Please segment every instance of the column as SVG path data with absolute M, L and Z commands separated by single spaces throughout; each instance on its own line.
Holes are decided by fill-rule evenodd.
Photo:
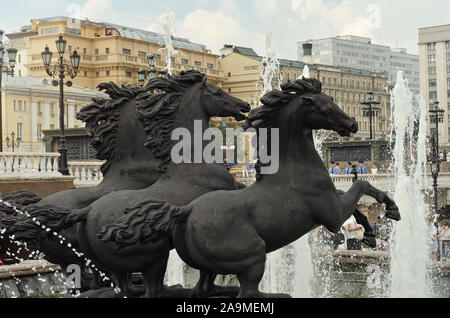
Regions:
M 75 114 L 74 109 L 75 103 L 73 100 L 69 100 L 68 103 L 68 115 L 67 113 L 68 118 L 67 127 L 70 128 L 74 128 L 74 120 Z
M 31 134 L 31 141 L 34 142 L 32 143 L 37 142 L 37 103 L 36 101 L 32 101 L 31 104 L 31 130 L 30 128 Z
M 45 101 L 44 108 L 44 129 L 50 129 L 50 103 L 46 102 Z

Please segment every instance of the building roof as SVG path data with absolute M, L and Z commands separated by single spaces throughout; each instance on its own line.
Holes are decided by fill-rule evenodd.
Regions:
M 9 88 L 28 89 L 34 88 L 38 89 L 41 88 L 52 87 L 52 83 L 51 80 L 43 78 L 27 77 L 21 77 L 17 76 L 13 77 L 7 76 L 2 76 L 2 86 L 4 90 Z M 105 94 L 95 90 L 76 85 L 74 85 L 70 88 L 66 87 L 65 90 L 68 92 L 73 93 L 73 89 L 81 90 L 81 94 L 95 95 L 104 96 Z
M 123 26 L 115 24 L 104 22 L 94 22 L 87 19 L 81 20 L 76 19 L 76 22 L 83 25 L 92 26 L 98 28 L 112 29 L 118 32 L 120 36 L 127 38 L 155 43 L 161 45 L 165 45 L 164 35 L 157 33 L 153 32 L 130 27 Z M 176 47 L 194 51 L 202 52 L 206 52 L 207 50 L 205 45 L 191 42 L 186 39 L 172 36 L 172 45 Z M 56 16 L 58 17 L 53 17 L 37 19 L 37 22 L 40 24 L 52 22 L 57 22 L 64 21 L 73 20 L 73 18 L 61 16 Z
M 319 67 L 325 67 L 337 69 L 341 72 L 347 74 L 360 75 L 367 76 L 371 76 L 375 74 L 379 76 L 383 75 L 384 77 L 387 73 L 373 72 L 355 68 L 335 66 L 331 65 L 319 64 L 307 64 L 312 69 L 316 69 Z M 233 46 L 233 52 L 262 62 L 263 57 L 258 55 L 252 48 L 247 48 L 243 47 Z M 291 67 L 301 69 L 303 69 L 307 63 L 302 62 L 295 60 L 282 59 L 278 59 L 281 67 Z

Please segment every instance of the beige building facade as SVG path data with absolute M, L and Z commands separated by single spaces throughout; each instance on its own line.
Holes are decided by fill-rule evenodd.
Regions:
M 15 151 L 24 152 L 45 152 L 45 146 L 42 131 L 50 129 L 59 129 L 59 88 L 51 85 L 51 81 L 44 79 L 25 77 L 17 77 L 12 78 L 8 76 L 3 78 L 1 99 L 2 97 L 3 131 L 3 152 L 12 152 L 12 146 L 8 147 L 6 143 L 6 137 L 14 133 L 16 137 L 20 137 L 21 141 L 19 147 L 15 147 Z M 83 123 L 76 119 L 76 115 L 83 106 L 91 103 L 92 98 L 98 96 L 107 97 L 107 96 L 94 90 L 76 86 L 69 88 L 65 87 L 65 120 L 67 128 L 72 128 L 83 127 Z
M 163 36 L 156 33 L 108 23 L 98 23 L 87 20 L 77 20 L 66 17 L 52 17 L 54 18 L 33 19 L 29 28 L 16 36 L 21 38 L 27 50 L 26 65 L 27 75 L 31 77 L 48 78 L 41 57 L 41 53 L 47 45 L 54 54 L 52 64 L 56 63 L 57 53 L 55 42 L 61 33 L 67 41 L 65 60 L 70 64 L 69 55 L 75 50 L 82 56 L 78 76 L 73 80 L 74 84 L 92 89 L 96 88 L 100 82 L 113 81 L 119 85 L 138 84 L 137 75 L 138 69 L 148 69 L 148 56 L 153 54 L 157 56 L 156 67 L 158 71 L 167 67 L 167 54 Z M 223 74 L 219 71 L 217 55 L 211 53 L 204 45 L 193 43 L 185 39 L 172 37 L 172 44 L 178 52 L 171 59 L 173 72 L 176 74 L 183 70 L 196 69 L 207 75 L 210 82 L 220 85 L 224 79 Z M 14 37 L 15 33 L 7 36 Z
M 419 29 L 419 49 L 420 71 L 420 86 L 425 100 L 429 106 L 437 101 L 440 103 L 440 108 L 445 111 L 445 116 L 443 122 L 439 124 L 440 144 L 442 145 L 450 143 L 450 49 L 450 25 L 445 25 L 423 28 Z M 434 122 L 430 128 L 430 122 L 428 119 L 428 127 L 433 130 L 435 126 Z
M 333 97 L 336 103 L 349 115 L 356 118 L 360 128 L 358 133 L 351 139 L 360 140 L 368 139 L 370 135 L 369 118 L 364 116 L 363 108 L 361 103 L 367 100 L 367 92 L 374 92 L 374 100 L 380 103 L 380 107 L 373 121 L 374 139 L 384 139 L 390 132 L 390 96 L 386 90 L 388 79 L 384 73 L 377 73 L 356 69 L 316 64 L 308 64 L 310 71 L 310 76 L 321 81 L 324 93 Z M 254 108 L 258 105 L 262 90 L 262 85 L 260 80 L 262 69 L 262 57 L 257 55 L 253 49 L 227 45 L 222 50 L 222 57 L 219 62 L 226 79 L 223 85 L 224 90 L 236 97 L 249 102 Z M 296 79 L 302 75 L 305 66 L 303 62 L 280 59 L 280 69 L 283 81 Z

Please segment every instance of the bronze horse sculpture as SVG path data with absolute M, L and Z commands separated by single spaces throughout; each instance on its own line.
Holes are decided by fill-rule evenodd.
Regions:
M 246 189 L 231 191 L 218 191 L 207 193 L 185 206 L 176 205 L 151 196 L 140 204 L 140 208 L 132 211 L 103 230 L 101 234 L 104 239 L 112 240 L 122 248 L 138 243 L 144 244 L 160 242 L 166 237 L 171 237 L 178 253 L 185 263 L 203 273 L 198 284 L 209 287 L 214 280 L 216 273 L 237 275 L 241 286 L 238 297 L 247 298 L 274 296 L 261 293 L 258 288 L 265 269 L 266 254 L 274 251 L 295 241 L 322 224 L 335 234 L 355 210 L 360 197 L 365 194 L 375 198 L 377 202 L 386 204 L 386 216 L 396 220 L 400 219 L 398 208 L 388 196 L 365 181 L 357 180 L 346 194 L 336 189 L 313 143 L 312 130 L 317 129 L 334 130 L 344 137 L 357 132 L 358 128 L 356 121 L 341 110 L 330 97 L 322 93 L 320 81 L 312 79 L 302 79 L 282 85 L 282 91 L 272 91 L 261 99 L 264 105 L 251 111 L 244 128 L 254 127 L 260 133 L 261 128 L 279 129 L 279 170 L 273 174 L 260 175 L 255 184 Z M 141 248 L 139 253 L 144 253 L 145 249 Z
M 31 206 L 25 210 L 36 220 L 56 231 L 78 224 L 78 239 L 81 251 L 87 255 L 97 266 L 112 273 L 124 295 L 131 296 L 133 292 L 129 290 L 128 273 L 142 272 L 146 285 L 146 296 L 151 297 L 163 297 L 165 292 L 163 281 L 170 249 L 173 249 L 172 239 L 167 236 L 159 242 L 117 250 L 114 244 L 104 242 L 96 235 L 104 226 L 114 222 L 130 210 L 147 209 L 146 205 L 139 204 L 145 199 L 150 197 L 156 200 L 167 201 L 180 205 L 187 204 L 196 198 L 208 192 L 219 190 L 235 190 L 241 188 L 234 180 L 224 164 L 190 163 L 175 164 L 171 160 L 171 151 L 175 143 L 172 139 L 172 132 L 177 128 L 187 129 L 194 136 L 196 123 L 201 123 L 201 135 L 208 128 L 211 117 L 232 117 L 240 121 L 245 119 L 244 113 L 250 111 L 250 105 L 224 92 L 218 87 L 206 82 L 206 76 L 196 71 L 187 71 L 174 78 L 157 78 L 150 81 L 144 90 L 160 92 L 153 95 L 144 95 L 136 101 L 139 115 L 147 135 L 145 143 L 153 152 L 154 156 L 160 160 L 160 170 L 165 172 L 157 182 L 148 188 L 140 190 L 117 191 L 103 197 L 84 209 L 76 210 L 53 208 L 42 209 Z M 10 231 L 26 231 L 36 226 L 25 218 L 22 223 L 17 222 Z M 206 145 L 203 140 L 202 149 Z
M 148 187 L 157 181 L 162 174 L 159 170 L 159 160 L 154 157 L 152 151 L 144 146 L 146 135 L 136 115 L 136 99 L 142 95 L 149 95 L 146 91 L 139 87 L 133 86 L 119 88 L 114 82 L 100 84 L 98 88 L 105 91 L 111 99 L 96 97 L 91 104 L 83 107 L 77 115 L 78 119 L 86 123 L 86 131 L 96 152 L 96 159 L 107 161 L 100 167 L 104 177 L 100 184 L 90 189 L 77 189 L 60 192 L 45 198 L 41 200 L 31 193 L 23 191 L 9 194 L 2 197 L 3 200 L 13 204 L 21 210 L 33 203 L 33 208 L 45 209 L 50 208 L 80 209 L 86 207 L 100 198 L 112 192 L 127 189 L 140 189 Z M 6 206 L 0 205 L 4 211 L 0 215 L 0 225 L 7 229 L 5 235 L 14 234 L 17 240 L 26 242 L 43 252 L 47 260 L 55 264 L 59 264 L 64 270 L 70 264 L 84 264 L 83 259 L 79 258 L 72 250 L 65 245 L 61 245 L 58 238 L 50 237 L 43 239 L 36 229 L 29 231 L 15 231 L 13 226 L 18 216 Z M 76 226 L 60 231 L 68 244 L 77 250 L 79 249 Z

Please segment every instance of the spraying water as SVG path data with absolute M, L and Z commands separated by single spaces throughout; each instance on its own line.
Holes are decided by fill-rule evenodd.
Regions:
M 262 89 L 260 97 L 273 90 L 273 83 L 276 83 L 276 89 L 280 89 L 280 85 L 283 79 L 280 70 L 280 65 L 279 61 L 276 57 L 276 55 L 272 48 L 271 40 L 272 34 L 267 32 L 265 40 L 265 50 L 264 55 L 262 59 L 262 69 L 260 77 L 260 80 L 262 84 Z
M 412 94 L 409 90 L 407 81 L 403 76 L 403 71 L 398 71 L 396 85 L 391 94 L 391 103 L 393 118 L 393 127 L 396 133 L 393 170 L 395 177 L 395 188 L 394 200 L 402 213 L 402 220 L 395 223 L 392 237 L 391 264 L 391 288 L 390 297 L 431 297 L 431 289 L 427 281 L 427 268 L 429 264 L 427 237 L 427 227 L 426 218 L 429 212 L 422 189 L 426 188 L 426 108 L 423 98 L 419 97 L 418 103 L 414 104 Z M 414 128 L 417 121 L 419 125 L 419 131 L 417 136 L 414 135 Z
M 157 18 L 158 19 L 154 22 L 159 26 L 160 32 L 163 34 L 165 46 L 166 47 L 159 50 L 166 50 L 167 54 L 167 60 L 166 58 L 167 67 L 163 70 L 166 70 L 171 77 L 172 75 L 172 56 L 179 53 L 173 46 L 172 41 L 172 36 L 175 32 L 174 26 L 175 22 L 175 14 L 171 11 L 169 5 L 169 9 Z

